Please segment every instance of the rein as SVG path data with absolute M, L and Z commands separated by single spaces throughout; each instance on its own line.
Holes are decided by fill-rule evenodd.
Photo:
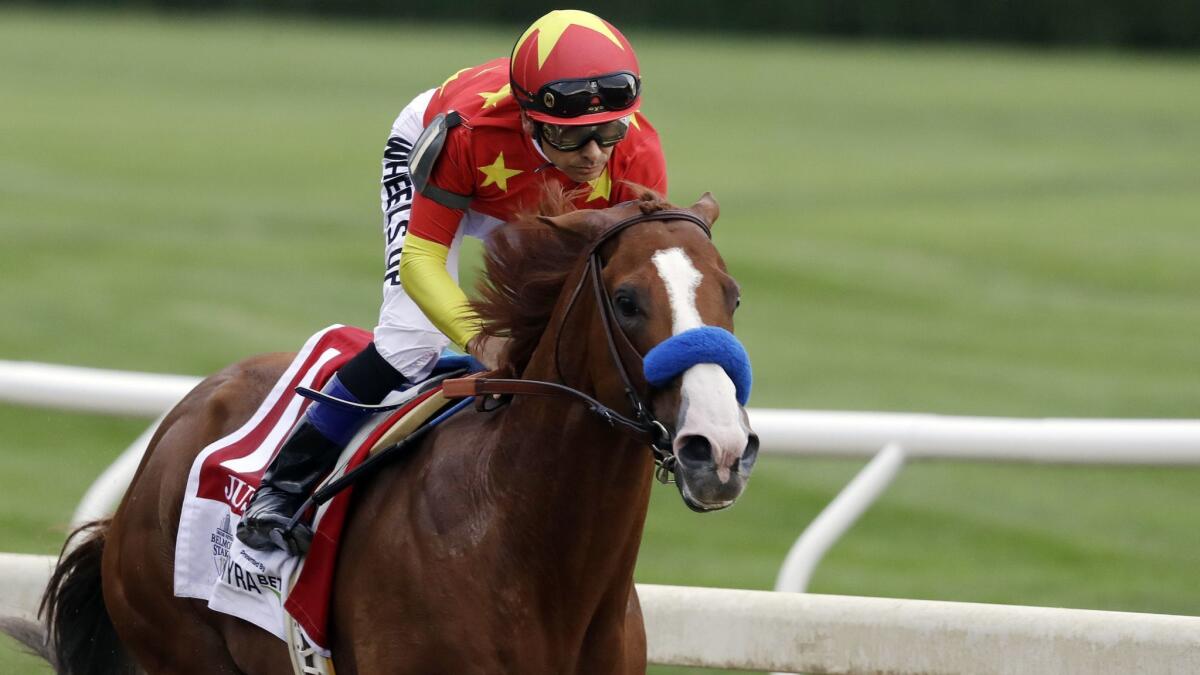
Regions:
M 698 225 L 711 240 L 711 229 L 705 221 L 689 211 L 678 209 L 672 209 L 646 213 L 640 213 L 619 222 L 607 230 L 588 247 L 586 266 L 558 323 L 557 336 L 561 339 L 563 325 L 569 316 L 586 283 L 590 280 L 596 300 L 597 309 L 606 328 L 605 333 L 610 359 L 620 376 L 633 413 L 632 417 L 623 415 L 583 392 L 561 383 L 533 380 L 478 377 L 445 380 L 442 394 L 448 398 L 477 397 L 477 406 L 484 411 L 488 395 L 512 396 L 516 395 L 572 398 L 587 405 L 589 409 L 614 427 L 650 446 L 656 466 L 656 476 L 660 482 L 668 483 L 674 468 L 675 458 L 672 451 L 670 434 L 665 425 L 654 417 L 634 385 L 621 349 L 642 358 L 616 320 L 611 298 L 602 281 L 601 272 L 603 265 L 599 251 L 602 246 L 633 225 L 650 221 L 685 220 Z M 560 379 L 564 379 L 558 361 L 559 348 L 555 347 L 555 367 Z

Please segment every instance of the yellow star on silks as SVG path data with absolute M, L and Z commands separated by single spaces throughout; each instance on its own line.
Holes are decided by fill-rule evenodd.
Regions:
M 640 108 L 632 112 L 629 117 L 631 126 L 632 126 L 640 131 L 640 124 L 638 120 L 638 113 L 640 112 Z
M 491 165 L 476 167 L 488 177 L 480 187 L 486 187 L 493 184 L 497 185 L 501 190 L 507 192 L 507 180 L 523 172 L 522 170 L 509 169 L 505 165 L 503 152 L 500 152 L 495 161 Z
M 591 185 L 592 190 L 585 202 L 589 202 L 599 198 L 605 199 L 606 201 L 610 199 L 611 189 L 611 180 L 607 165 L 602 172 L 597 178 L 587 182 L 590 187 Z
M 445 80 L 439 88 L 439 90 L 444 89 L 450 82 L 454 80 L 462 73 L 470 69 L 470 67 L 464 67 L 453 74 Z
M 496 92 L 480 92 L 476 94 L 484 99 L 483 108 L 494 107 L 505 98 L 511 94 L 511 84 L 506 84 Z
M 567 28 L 572 25 L 576 25 L 591 29 L 605 36 L 623 51 L 624 47 L 605 23 L 595 15 L 579 10 L 554 10 L 531 25 L 518 41 L 512 53 L 517 53 L 525 41 L 536 31 L 538 32 L 538 65 L 540 69 Z
M 465 67 L 460 69 L 445 80 L 439 88 L 439 90 L 443 90 L 450 82 L 456 79 L 464 72 L 470 69 L 472 67 Z M 474 74 L 473 77 L 477 77 L 482 74 L 495 69 L 497 67 L 493 66 L 484 69 Z

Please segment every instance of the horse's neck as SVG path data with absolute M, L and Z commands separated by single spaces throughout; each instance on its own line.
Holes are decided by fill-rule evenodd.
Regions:
M 610 426 L 584 405 L 569 398 L 523 398 L 518 395 L 504 415 L 500 437 L 504 439 L 490 465 L 492 484 L 511 496 L 518 507 L 510 527 L 522 546 L 530 547 L 529 554 L 551 568 L 537 571 L 551 575 L 559 582 L 557 592 L 578 597 L 603 592 L 603 588 L 630 584 L 650 495 L 652 462 L 648 448 Z M 596 396 L 609 405 L 618 405 L 611 382 L 596 386 L 588 371 L 588 348 L 577 341 L 560 358 L 566 383 Z M 527 379 L 558 380 L 553 352 L 554 336 L 547 335 L 523 375 Z M 605 362 L 602 371 L 612 368 Z

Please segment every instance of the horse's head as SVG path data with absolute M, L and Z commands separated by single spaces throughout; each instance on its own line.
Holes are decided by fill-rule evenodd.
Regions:
M 749 363 L 740 344 L 733 336 L 733 316 L 740 300 L 740 290 L 703 227 L 662 210 L 663 220 L 647 221 L 625 229 L 603 248 L 603 279 L 619 328 L 643 359 L 643 374 L 650 387 L 650 403 L 655 416 L 671 430 L 677 485 L 686 504 L 694 510 L 705 511 L 728 507 L 742 493 L 757 458 L 758 439 L 751 429 L 743 406 L 749 396 Z M 687 210 L 712 228 L 720 208 L 708 193 Z M 642 202 L 641 208 L 655 215 L 655 205 Z
M 513 336 L 509 359 L 514 369 L 545 376 L 546 369 L 571 386 L 588 388 L 609 405 L 627 407 L 626 383 L 636 392 L 634 408 L 640 399 L 667 430 L 677 485 L 686 504 L 695 511 L 708 511 L 728 507 L 741 494 L 757 458 L 758 438 L 750 428 L 744 407 L 750 388 L 749 362 L 741 345 L 732 334 L 734 315 L 741 293 L 708 235 L 720 208 L 708 193 L 689 209 L 677 210 L 650 198 L 602 210 L 576 211 L 553 217 L 540 217 L 493 240 L 480 310 L 491 332 Z M 553 361 L 539 364 L 535 350 Z M 569 275 L 565 263 L 569 259 L 577 263 Z M 517 264 L 519 252 L 527 256 Z

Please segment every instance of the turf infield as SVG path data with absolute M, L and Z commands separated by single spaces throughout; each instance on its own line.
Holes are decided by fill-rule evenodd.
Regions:
M 675 200 L 686 204 L 711 189 L 723 206 L 715 237 L 744 294 L 737 328 L 758 368 L 752 406 L 1044 416 L 1196 417 L 1200 402 L 1200 66 L 1196 59 L 952 47 L 864 46 L 632 32 L 648 85 L 645 110 L 664 136 Z M 392 118 L 414 93 L 510 48 L 514 31 L 424 26 L 3 11 L 0 18 L 0 358 L 203 375 L 251 353 L 295 349 L 311 332 L 333 321 L 370 326 L 376 317 L 381 261 L 377 192 L 379 154 Z M 913 466 L 822 563 L 811 590 L 820 592 L 1198 614 L 1200 470 L 1069 468 L 937 463 Z M 699 517 L 685 510 L 672 489 L 656 489 L 637 578 L 644 582 L 768 588 L 793 538 L 862 464 L 855 461 L 765 459 L 741 502 L 729 512 Z M 63 526 L 84 488 L 147 423 L 0 406 L 0 550 L 51 554 L 62 542 Z M 32 662 L 0 650 L 0 672 L 38 672 Z

